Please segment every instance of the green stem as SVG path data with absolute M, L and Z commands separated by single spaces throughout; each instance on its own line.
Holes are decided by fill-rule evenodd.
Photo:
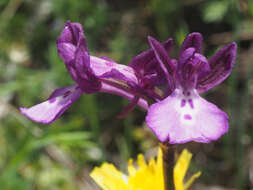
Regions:
M 160 146 L 162 150 L 163 160 L 163 166 L 164 186 L 164 190 L 175 190 L 174 177 L 173 173 L 175 162 L 175 155 L 176 149 L 175 145 L 171 145 L 166 143 L 160 143 Z

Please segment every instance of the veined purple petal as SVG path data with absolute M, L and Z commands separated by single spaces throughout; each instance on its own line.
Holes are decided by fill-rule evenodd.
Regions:
M 181 55 L 186 49 L 191 48 L 195 48 L 196 52 L 199 53 L 201 52 L 202 48 L 202 44 L 203 38 L 201 34 L 196 32 L 189 34 L 185 39 L 181 47 L 180 54 Z
M 181 86 L 186 89 L 192 89 L 196 87 L 197 81 L 198 78 L 204 75 L 210 71 L 210 68 L 207 59 L 202 55 L 198 53 L 196 53 L 196 49 L 194 48 L 187 48 L 180 56 L 179 61 L 177 69 L 177 79 Z
M 90 66 L 92 70 L 94 73 L 94 75 L 101 79 L 112 79 L 121 80 L 127 82 L 132 82 L 137 83 L 138 81 L 137 77 L 136 77 L 134 69 L 128 66 L 116 63 L 116 62 L 106 59 L 93 56 L 90 56 Z
M 94 74 L 93 73 L 90 67 L 90 57 L 89 52 L 83 49 L 84 39 L 85 38 L 81 37 L 79 39 L 78 45 L 75 52 L 75 59 L 73 63 L 74 66 L 78 74 L 81 78 L 87 79 L 90 77 L 86 75 L 90 74 Z
M 78 86 L 79 85 L 74 85 L 55 90 L 47 101 L 31 107 L 29 108 L 20 108 L 21 113 L 26 116 L 33 121 L 45 124 L 48 124 L 54 121 L 63 114 L 63 112 L 81 96 L 82 92 Z
M 173 64 L 172 64 L 171 60 L 166 51 L 160 43 L 150 36 L 149 35 L 148 39 L 151 46 L 154 51 L 156 57 L 160 66 L 160 67 L 165 74 L 166 78 L 168 82 L 168 84 L 171 90 L 173 91 L 175 87 L 175 83 L 173 78 L 174 76 L 174 71 L 176 70 L 176 66 Z
M 147 63 L 148 63 L 155 58 L 155 56 L 154 52 L 152 48 L 149 49 L 141 53 L 132 59 L 131 63 L 129 65 L 134 68 L 138 70 L 141 69 L 143 69 Z M 173 44 L 173 39 L 171 38 L 170 37 L 167 41 L 162 43 L 162 45 L 166 51 L 168 53 L 169 53 Z
M 159 42 L 152 37 L 150 36 L 148 36 L 148 40 L 152 48 L 160 66 L 165 74 L 170 76 L 167 77 L 171 78 L 169 77 L 173 76 L 173 72 L 176 70 L 175 65 L 172 65 L 170 57 L 169 58 L 168 54 L 160 42 Z
M 74 54 L 76 50 L 76 48 L 80 40 L 80 38 L 83 38 L 82 43 L 83 48 L 88 52 L 88 50 L 85 38 L 82 27 L 79 23 L 72 23 L 68 21 L 67 22 L 60 36 L 57 40 L 57 44 L 58 52 L 59 55 L 65 63 L 68 63 L 74 59 Z
M 79 23 L 72 23 L 69 21 L 67 21 L 65 25 L 63 30 L 62 31 L 60 36 L 57 41 L 59 43 L 70 43 L 74 45 L 77 45 L 79 39 L 79 35 L 81 35 L 83 34 L 83 30 L 81 24 Z
M 203 93 L 216 86 L 222 82 L 229 76 L 232 71 L 235 62 L 236 56 L 236 52 L 237 46 L 235 42 L 234 42 L 230 44 L 229 44 L 220 50 L 214 55 L 210 58 L 209 63 L 211 69 L 209 73 L 204 75 L 198 79 L 197 85 L 197 89 L 199 93 Z
M 142 78 L 147 78 L 149 82 L 150 84 L 150 81 L 152 85 L 159 86 L 164 84 L 168 82 L 167 81 L 164 73 L 160 67 L 153 50 L 151 47 L 150 49 L 149 49 L 145 51 L 133 58 L 129 66 L 133 68 Z M 170 37 L 166 42 L 162 43 L 162 45 L 166 51 L 168 54 L 173 44 L 173 41 Z
M 70 43 L 57 43 L 58 53 L 61 58 L 65 63 L 69 63 L 70 62 L 74 59 L 74 55 L 76 50 L 76 46 Z
M 146 119 L 147 124 L 159 139 L 159 140 L 163 142 L 168 140 L 170 144 L 182 144 L 191 141 L 201 142 L 204 143 L 208 143 L 219 138 L 228 131 L 228 117 L 225 112 L 222 111 L 213 104 L 207 101 L 200 97 L 196 91 L 185 92 L 180 89 L 176 89 L 172 94 L 165 99 L 159 102 L 154 104 L 149 108 L 148 113 Z

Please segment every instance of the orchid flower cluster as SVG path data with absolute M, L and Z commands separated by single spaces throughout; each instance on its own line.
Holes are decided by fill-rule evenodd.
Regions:
M 100 93 L 109 93 L 121 96 L 131 101 L 120 113 L 118 117 L 126 117 L 137 105 L 147 111 L 146 121 L 147 125 L 154 133 L 161 142 L 167 142 L 171 144 L 180 144 L 192 141 L 204 143 L 208 143 L 219 138 L 228 131 L 228 116 L 216 106 L 202 98 L 199 94 L 206 92 L 219 84 L 229 76 L 235 63 L 236 53 L 237 46 L 235 42 L 228 44 L 212 56 L 209 60 L 201 53 L 202 47 L 202 35 L 198 33 L 191 33 L 185 39 L 180 50 L 179 59 L 174 59 L 169 56 L 170 51 L 173 45 L 173 41 L 170 37 L 167 41 L 161 43 L 149 36 L 148 39 L 151 48 L 134 57 L 128 66 L 117 63 L 109 58 L 92 56 L 90 54 L 86 43 L 86 39 L 82 27 L 79 23 L 72 23 L 68 21 L 57 41 L 58 54 L 64 62 L 69 73 L 76 84 L 55 90 L 46 101 L 30 108 L 20 108 L 22 114 L 38 123 L 48 124 L 54 121 L 62 115 L 83 93 L 87 94 Z

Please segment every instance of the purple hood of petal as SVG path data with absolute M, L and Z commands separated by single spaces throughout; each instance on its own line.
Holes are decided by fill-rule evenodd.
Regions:
M 110 59 L 91 56 L 89 54 L 88 48 L 86 43 L 86 39 L 81 26 L 79 23 L 72 23 L 68 21 L 65 26 L 60 36 L 57 41 L 58 53 L 65 63 L 68 70 L 74 81 L 76 81 L 84 92 L 91 93 L 98 92 L 101 87 L 101 79 L 111 80 L 117 82 L 122 82 L 127 83 L 129 82 L 137 84 L 138 80 L 133 69 L 128 66 L 118 64 Z
M 179 63 L 177 69 L 177 79 L 178 85 L 179 85 L 186 89 L 192 89 L 196 87 L 198 78 L 204 75 L 210 71 L 210 67 L 207 60 L 204 56 L 197 52 L 195 48 L 188 48 L 180 55 L 179 59 Z
M 61 34 L 57 40 L 57 44 L 58 52 L 59 55 L 65 63 L 68 63 L 75 59 L 75 52 L 77 47 L 80 40 L 80 38 L 84 39 L 83 44 L 82 44 L 86 51 L 88 51 L 87 45 L 85 39 L 87 38 L 85 38 L 81 24 L 77 23 L 72 23 L 69 21 L 67 21 L 65 25 L 63 30 L 62 30 Z
M 98 92 L 101 87 L 101 83 L 92 70 L 90 66 L 90 57 L 87 45 L 85 36 L 83 32 L 82 26 L 78 23 L 72 23 L 67 21 L 63 30 L 60 36 L 57 41 L 58 54 L 64 62 L 72 78 L 79 86 L 83 92 L 87 93 L 91 93 Z

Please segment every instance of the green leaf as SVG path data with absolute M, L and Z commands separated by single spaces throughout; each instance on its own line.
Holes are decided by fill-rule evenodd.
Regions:
M 51 134 L 41 138 L 41 139 L 36 140 L 31 142 L 29 147 L 33 149 L 39 148 L 53 143 L 60 143 L 65 142 L 63 143 L 70 142 L 76 142 L 81 141 L 84 143 L 83 141 L 91 138 L 91 134 L 86 132 L 65 132 L 63 133 Z

